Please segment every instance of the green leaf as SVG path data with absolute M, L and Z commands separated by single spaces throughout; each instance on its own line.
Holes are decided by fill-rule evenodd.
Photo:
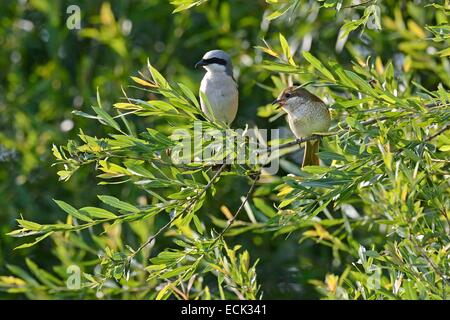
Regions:
M 52 145 L 52 149 L 53 155 L 54 155 L 56 159 L 61 160 L 63 160 L 63 158 L 59 150 L 55 144 Z
M 158 300 L 165 300 L 171 295 L 172 291 L 168 290 L 172 288 L 172 283 L 169 282 L 168 284 L 161 289 L 158 293 L 158 294 L 155 299 Z
M 152 172 L 151 172 L 143 167 L 143 166 L 136 162 L 131 163 L 131 162 L 124 163 L 129 171 L 133 174 L 139 176 L 149 178 L 155 178 L 155 177 Z
M 346 161 L 346 160 L 345 156 L 342 155 L 334 152 L 328 151 L 321 151 L 317 154 L 319 154 L 319 157 L 323 160 L 331 161 L 334 160 L 342 161 Z
M 29 229 L 27 230 L 39 231 L 43 229 L 43 226 L 37 223 L 21 219 L 16 219 L 16 220 L 19 224 L 21 226 L 24 228 Z
M 62 281 L 51 274 L 44 270 L 39 268 L 38 265 L 28 258 L 27 257 L 25 261 L 27 265 L 27 266 L 32 273 L 36 276 L 36 278 L 44 284 L 51 288 L 56 288 L 57 285 L 63 285 L 63 281 Z
M 302 52 L 304 58 L 316 69 L 324 75 L 325 77 L 334 82 L 336 82 L 335 78 L 334 77 L 330 71 L 315 57 L 310 53 L 305 51 Z
M 291 54 L 289 45 L 285 37 L 280 32 L 279 37 L 280 43 L 282 47 L 283 53 L 288 61 L 290 65 L 296 66 L 295 65 L 295 63 L 293 59 Z
M 408 279 L 406 281 L 405 279 L 403 286 L 405 290 L 405 298 L 409 300 L 417 300 L 418 298 L 412 281 Z
M 31 247 L 48 237 L 52 234 L 53 234 L 53 231 L 51 231 L 41 236 L 36 238 L 34 242 L 28 243 L 23 244 L 18 246 L 14 248 L 14 250 L 27 248 Z
M 182 83 L 178 83 L 178 85 L 181 89 L 183 92 L 195 106 L 196 108 L 200 109 L 200 106 L 198 101 L 195 95 L 187 86 Z
M 59 200 L 54 200 L 58 205 L 58 206 L 70 215 L 74 217 L 83 221 L 89 222 L 93 222 L 93 221 L 90 217 L 85 215 L 81 213 L 76 209 L 70 205 L 63 201 Z
M 450 47 L 445 49 L 444 49 L 437 52 L 436 54 L 437 54 L 441 57 L 445 57 L 450 56 Z
M 112 127 L 118 131 L 121 131 L 119 124 L 103 109 L 98 107 L 94 107 L 94 105 L 92 108 L 96 113 L 99 117 L 99 119 L 103 120 L 105 123 L 111 127 Z
M 284 10 L 277 10 L 273 12 L 268 16 L 265 18 L 270 21 L 275 19 L 285 14 L 289 9 L 289 7 L 288 7 Z
M 163 251 L 155 257 L 150 259 L 150 261 L 154 264 L 166 264 L 168 265 L 175 262 L 179 259 L 185 257 L 185 255 L 183 252 L 173 251 Z
M 204 92 L 200 91 L 199 94 L 201 99 L 206 106 L 208 111 L 208 113 L 207 115 L 205 114 L 209 121 L 214 122 L 216 122 L 215 114 L 214 113 L 212 107 L 208 98 Z
M 201 223 L 200 219 L 195 215 L 193 215 L 193 219 L 194 223 L 195 226 L 197 231 L 198 231 L 202 236 L 204 232 L 204 228 L 202 224 Z
M 157 70 L 150 64 L 149 59 L 147 62 L 148 68 L 150 72 L 155 83 L 159 86 L 164 89 L 170 89 L 170 86 L 166 79 L 160 74 L 158 70 Z
M 253 198 L 253 202 L 256 208 L 262 212 L 265 215 L 270 218 L 275 216 L 277 212 L 262 199 L 260 198 Z
M 135 82 L 141 85 L 149 87 L 156 87 L 156 85 L 147 81 L 137 77 L 131 76 L 131 79 Z
M 307 166 L 301 169 L 303 170 L 303 171 L 308 173 L 315 174 L 323 174 L 332 171 L 333 169 L 328 167 L 314 166 Z
M 176 268 L 161 275 L 160 278 L 165 279 L 173 277 L 185 272 L 193 267 L 191 265 L 187 265 L 185 266 L 181 266 Z
M 23 280 L 27 282 L 27 284 L 31 285 L 32 286 L 38 286 L 39 284 L 31 275 L 21 268 L 17 266 L 7 264 L 6 266 L 11 273 L 19 277 Z
M 356 85 L 361 92 L 375 97 L 378 95 L 376 91 L 368 84 L 369 83 L 360 77 L 360 76 L 353 72 L 345 69 L 345 73 L 350 80 Z
M 343 39 L 351 33 L 349 32 L 351 32 L 356 29 L 364 23 L 363 19 L 359 19 L 357 20 L 349 21 L 344 24 L 341 28 L 340 36 L 339 39 Z
M 98 197 L 101 201 L 110 206 L 119 209 L 123 210 L 127 212 L 135 213 L 139 213 L 140 211 L 139 209 L 132 205 L 126 202 L 120 200 L 115 197 L 106 195 L 99 195 Z
M 148 128 L 146 129 L 149 137 L 156 142 L 157 142 L 163 146 L 167 147 L 172 146 L 174 142 L 169 138 L 163 134 L 156 130 L 151 128 Z
M 113 213 L 104 209 L 95 207 L 84 207 L 79 210 L 79 211 L 85 213 L 89 215 L 93 218 L 108 219 L 114 219 L 118 217 Z
M 289 64 L 271 61 L 264 61 L 261 67 L 267 70 L 275 72 L 290 73 L 304 73 L 304 69 L 297 67 L 299 66 L 293 66 Z

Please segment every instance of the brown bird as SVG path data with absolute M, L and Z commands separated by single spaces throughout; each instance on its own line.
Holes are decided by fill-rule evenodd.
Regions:
M 278 98 L 272 104 L 279 104 L 282 109 L 287 112 L 287 119 L 291 130 L 297 138 L 302 138 L 310 136 L 314 134 L 328 131 L 331 119 L 328 109 L 325 103 L 319 98 L 305 89 L 300 87 L 288 87 L 282 91 Z M 310 165 L 319 165 L 319 159 L 317 154 L 319 146 L 319 140 L 306 141 L 303 160 L 302 167 Z

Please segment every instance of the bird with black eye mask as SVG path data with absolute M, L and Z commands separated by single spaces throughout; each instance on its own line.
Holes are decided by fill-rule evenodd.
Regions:
M 305 89 L 300 87 L 288 87 L 282 91 L 278 98 L 273 103 L 279 105 L 287 114 L 288 123 L 291 130 L 297 138 L 302 138 L 311 136 L 316 133 L 322 133 L 328 131 L 331 120 L 329 111 L 325 103 L 319 98 Z M 319 165 L 319 158 L 317 154 L 319 147 L 319 140 L 306 141 L 305 146 L 304 155 L 302 163 L 302 167 L 312 165 Z
M 211 120 L 216 120 L 229 125 L 233 122 L 236 116 L 238 108 L 238 90 L 236 82 L 233 76 L 233 69 L 231 60 L 228 54 L 221 50 L 213 50 L 207 52 L 199 62 L 194 67 L 202 67 L 207 71 L 201 82 L 200 89 L 200 100 L 201 108 L 206 117 Z M 208 107 L 207 103 L 203 100 L 202 94 L 206 96 L 209 102 L 211 108 Z M 211 115 L 210 108 L 213 114 Z

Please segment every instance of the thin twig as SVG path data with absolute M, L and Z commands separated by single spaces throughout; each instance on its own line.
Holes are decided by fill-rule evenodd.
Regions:
M 346 130 L 348 126 L 345 126 L 343 129 L 331 134 L 323 135 L 314 135 L 307 137 L 300 138 L 290 142 L 280 145 L 269 147 L 263 151 L 271 153 L 274 150 L 278 150 L 290 147 L 304 142 L 313 140 L 317 140 L 324 136 L 338 135 Z M 389 119 L 389 116 L 381 116 L 381 117 L 370 119 L 360 122 L 360 125 L 365 126 Z M 425 108 L 429 109 L 443 105 L 440 102 L 438 103 L 430 103 L 425 105 Z M 429 138 L 431 140 L 436 136 L 448 129 L 449 124 L 447 124 L 444 129 L 443 129 L 434 135 Z
M 221 165 L 221 166 L 202 191 L 190 201 L 188 205 L 181 211 L 172 218 L 160 229 L 152 236 L 147 239 L 132 255 L 132 257 L 133 257 L 144 248 L 149 244 L 165 230 L 180 216 L 189 210 L 196 201 L 209 189 L 214 182 L 220 175 L 226 166 L 226 163 L 225 163 Z
M 237 217 L 244 207 L 253 191 L 257 181 L 259 180 L 260 172 L 258 172 L 253 180 L 251 185 L 244 199 L 236 212 L 231 219 L 228 220 L 228 224 L 227 225 L 221 232 L 213 241 L 209 247 L 210 248 L 212 248 L 217 241 L 221 238 L 223 237 L 226 232 L 231 226 L 233 224 Z
M 313 140 L 317 140 L 324 136 L 327 136 L 336 135 L 340 133 L 346 131 L 344 130 L 340 130 L 332 134 L 323 135 L 314 135 L 307 137 L 300 138 L 290 142 L 284 144 L 271 147 L 269 147 L 265 150 L 263 150 L 267 152 L 271 152 L 274 150 L 278 150 L 286 148 L 309 141 Z M 386 116 L 382 116 L 382 117 L 371 119 L 369 119 L 360 123 L 361 125 L 365 126 L 373 124 L 379 121 L 383 121 L 390 118 Z
M 373 0 L 367 0 L 369 1 L 359 3 L 357 4 L 349 5 L 344 7 L 344 9 L 350 9 L 355 8 L 360 6 L 364 6 L 369 4 L 375 1 Z
M 447 278 L 446 275 L 443 274 L 438 266 L 429 258 L 427 254 L 417 243 L 411 235 L 409 235 L 409 239 L 412 243 L 414 247 L 420 254 L 428 263 L 437 274 L 441 277 L 443 282 L 445 283 L 447 282 Z
M 447 123 L 442 129 L 438 131 L 434 134 L 426 138 L 425 141 L 427 142 L 433 139 L 443 133 L 450 128 L 450 123 Z
M 383 121 L 389 119 L 389 117 L 387 116 L 382 116 L 382 117 L 371 119 L 369 119 L 365 121 L 361 122 L 361 125 L 365 126 L 370 125 L 376 123 L 380 121 Z
M 263 151 L 267 152 L 271 152 L 274 150 L 278 150 L 286 148 L 303 143 L 303 142 L 320 139 L 320 136 L 316 135 L 312 135 L 312 136 L 300 138 L 290 142 L 284 144 L 271 147 L 269 147 Z

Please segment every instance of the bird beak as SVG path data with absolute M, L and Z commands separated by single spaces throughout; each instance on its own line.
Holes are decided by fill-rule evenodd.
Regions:
M 285 100 L 283 99 L 277 99 L 273 101 L 272 104 L 273 105 L 277 105 L 279 106 L 275 109 L 282 108 L 284 107 L 284 104 Z
M 199 61 L 195 64 L 195 68 L 203 67 L 203 66 L 207 65 L 207 64 L 204 59 L 203 59 Z

